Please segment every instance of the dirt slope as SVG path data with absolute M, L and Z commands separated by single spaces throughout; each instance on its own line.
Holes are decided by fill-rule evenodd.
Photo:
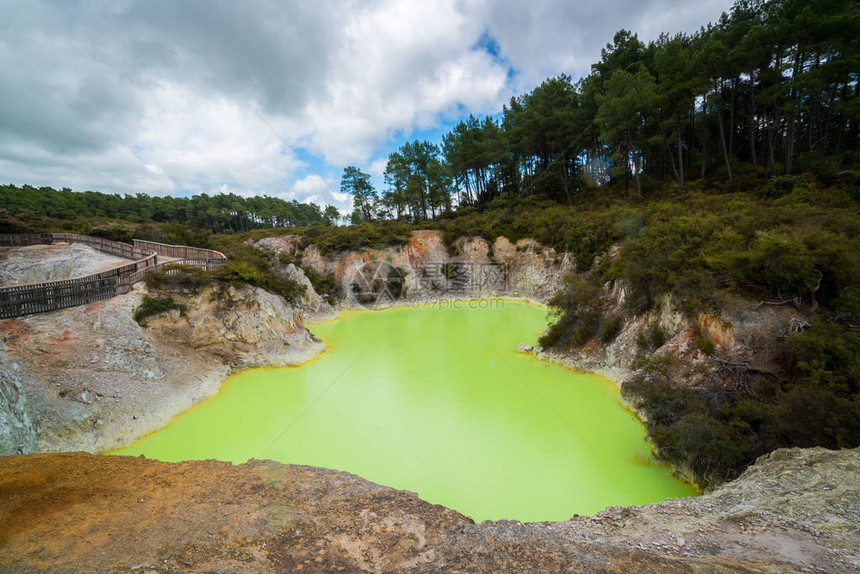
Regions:
M 459 571 L 718 572 L 860 571 L 860 484 L 855 480 L 860 467 L 860 450 L 835 452 L 819 449 L 778 451 L 761 460 L 740 479 L 708 495 L 641 507 L 611 508 L 591 518 L 577 517 L 561 523 L 474 522 L 454 511 L 422 501 L 415 494 L 379 486 L 351 474 L 259 460 L 237 466 L 215 461 L 164 463 L 140 458 L 108 457 L 77 453 L 24 455 L 0 458 L 0 572 L 186 571 L 203 572 Z

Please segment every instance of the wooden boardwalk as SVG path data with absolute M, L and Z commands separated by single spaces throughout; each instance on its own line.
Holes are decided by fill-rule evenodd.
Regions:
M 62 233 L 41 234 L 0 234 L 0 247 L 20 247 L 39 244 L 48 245 L 63 243 L 82 243 L 107 254 L 123 258 L 130 261 L 106 270 L 78 278 L 22 285 L 0 287 L 0 319 L 17 317 L 35 313 L 51 311 L 108 299 L 127 292 L 149 272 L 162 269 L 167 264 L 191 265 L 210 271 L 225 266 L 227 259 L 221 252 L 185 246 L 171 245 L 134 239 L 133 245 L 91 236 Z

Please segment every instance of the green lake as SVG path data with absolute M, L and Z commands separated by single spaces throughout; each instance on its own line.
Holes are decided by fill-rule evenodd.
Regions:
M 487 300 L 417 308 L 402 307 L 381 311 L 348 312 L 334 321 L 308 327 L 328 345 L 324 353 L 301 367 L 251 369 L 228 378 L 219 394 L 178 417 L 169 426 L 114 454 L 140 455 L 167 461 L 211 458 L 241 463 L 253 457 L 344 470 L 384 485 L 414 491 L 427 501 L 450 507 L 475 519 L 564 520 L 575 514 L 590 515 L 612 505 L 643 504 L 695 494 L 693 487 L 673 477 L 665 466 L 652 460 L 642 424 L 620 404 L 617 387 L 602 377 L 577 373 L 516 351 L 518 343 L 534 344 L 547 323 L 547 309 L 517 301 Z

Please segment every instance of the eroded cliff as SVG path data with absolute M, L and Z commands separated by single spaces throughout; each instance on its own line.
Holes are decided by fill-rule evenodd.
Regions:
M 509 296 L 545 303 L 561 286 L 564 276 L 575 267 L 570 256 L 541 245 L 532 239 L 522 239 L 514 244 L 502 236 L 492 242 L 480 237 L 459 238 L 449 249 L 444 243 L 441 231 L 413 231 L 407 244 L 377 249 L 366 249 L 325 255 L 313 244 L 302 248 L 300 237 L 289 235 L 261 239 L 254 245 L 295 260 L 323 275 L 331 277 L 340 290 L 341 299 L 331 302 L 338 306 L 350 307 L 358 304 L 352 285 L 365 267 L 382 262 L 397 270 L 403 281 L 402 302 L 433 301 L 440 298 Z

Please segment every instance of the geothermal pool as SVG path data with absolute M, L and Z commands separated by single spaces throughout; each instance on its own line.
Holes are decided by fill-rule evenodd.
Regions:
M 212 458 L 240 463 L 254 457 L 348 471 L 383 485 L 414 491 L 427 501 L 447 506 L 475 519 L 564 520 L 575 514 L 590 515 L 612 505 L 643 504 L 695 494 L 693 487 L 673 477 L 665 466 L 653 460 L 640 422 L 620 405 L 617 387 L 601 377 L 577 373 L 515 351 L 519 343 L 534 344 L 547 323 L 547 310 L 527 303 L 504 300 L 484 300 L 418 308 L 403 307 L 379 311 L 348 312 L 334 321 L 308 327 L 329 346 L 321 356 L 299 367 L 254 369 L 229 377 L 220 393 L 175 419 L 169 426 L 114 454 L 140 455 L 167 461 Z

